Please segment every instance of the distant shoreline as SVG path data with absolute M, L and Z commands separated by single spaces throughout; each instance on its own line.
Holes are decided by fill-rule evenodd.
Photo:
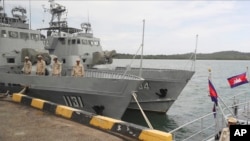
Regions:
M 196 54 L 196 59 L 199 60 L 250 60 L 250 53 L 246 53 L 235 51 L 220 51 L 222 52 L 208 53 L 209 54 L 204 53 L 200 53 Z M 165 55 L 144 55 L 143 58 L 146 59 L 177 59 L 182 60 L 189 59 L 194 57 L 194 53 L 185 53 L 187 54 L 183 54 Z M 132 54 L 127 54 L 117 53 L 114 58 L 115 59 L 129 59 L 133 58 L 134 55 Z M 140 59 L 140 55 L 137 55 L 135 59 Z

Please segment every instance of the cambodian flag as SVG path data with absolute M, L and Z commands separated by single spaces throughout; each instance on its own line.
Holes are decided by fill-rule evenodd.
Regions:
M 230 84 L 230 87 L 233 88 L 240 85 L 247 83 L 248 83 L 248 81 L 246 77 L 246 72 L 229 78 L 227 79 L 229 84 Z
M 217 107 L 217 98 L 218 96 L 216 91 L 213 85 L 209 79 L 208 83 L 209 81 L 209 90 L 210 96 L 212 101 L 215 102 L 215 103 Z

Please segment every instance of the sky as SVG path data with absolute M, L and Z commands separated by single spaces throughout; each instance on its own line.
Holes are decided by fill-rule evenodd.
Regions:
M 67 7 L 67 14 L 68 26 L 73 27 L 80 28 L 80 24 L 89 21 L 92 25 L 94 36 L 101 39 L 101 44 L 104 50 L 115 50 L 119 53 L 126 53 L 135 54 L 143 42 L 143 51 L 145 55 L 165 55 L 189 53 L 195 51 L 197 40 L 197 53 L 210 53 L 222 51 L 227 51 L 231 50 L 243 52 L 250 52 L 250 1 L 244 0 L 239 1 L 229 0 L 223 0 L 219 1 L 215 0 L 192 0 L 194 1 L 186 0 L 131 0 L 127 1 L 123 0 L 56 0 L 55 2 Z M 49 4 L 48 0 L 30 0 L 31 10 L 31 25 L 33 29 L 48 27 L 51 16 L 49 12 L 44 12 L 42 5 L 49 9 Z M 27 15 L 29 19 L 29 0 L 18 1 L 10 0 L 5 0 L 5 11 L 10 15 L 11 8 L 15 6 L 24 6 L 28 11 Z M 144 43 L 143 40 L 143 20 L 145 20 L 144 35 Z

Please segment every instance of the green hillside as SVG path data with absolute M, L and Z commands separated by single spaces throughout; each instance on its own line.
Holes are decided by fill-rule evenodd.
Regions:
M 250 60 L 250 53 L 246 53 L 235 51 L 223 51 L 219 52 L 204 54 L 206 53 L 200 53 L 196 54 L 197 61 L 198 60 Z M 183 54 L 165 55 L 144 55 L 143 58 L 146 59 L 188 59 L 194 54 L 192 53 L 185 53 L 187 54 Z M 130 59 L 135 55 L 129 54 L 125 54 L 117 53 L 117 55 L 113 58 L 120 59 Z M 140 57 L 141 56 L 136 56 L 136 59 L 139 59 Z

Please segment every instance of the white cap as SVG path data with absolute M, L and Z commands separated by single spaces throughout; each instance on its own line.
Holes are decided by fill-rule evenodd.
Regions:
M 25 56 L 25 59 L 29 59 L 29 57 L 27 56 Z
M 40 55 L 38 55 L 38 58 L 42 58 L 42 56 Z
M 77 59 L 76 60 L 76 61 L 80 61 L 80 58 L 79 58 Z
M 58 57 L 56 56 L 54 56 L 54 59 L 58 59 Z
M 230 123 L 237 123 L 237 119 L 233 117 L 230 117 L 226 120 Z

